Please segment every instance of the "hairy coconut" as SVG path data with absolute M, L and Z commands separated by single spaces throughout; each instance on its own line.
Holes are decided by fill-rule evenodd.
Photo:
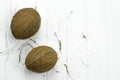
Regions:
M 37 31 L 38 33 L 38 31 L 40 27 L 41 22 L 41 18 L 39 14 L 35 9 L 31 8 L 24 8 L 20 10 L 13 16 L 11 23 L 11 30 L 13 34 L 16 39 L 26 39 L 32 37 Z
M 34 72 L 36 72 L 40 73 L 48 71 L 54 67 L 57 61 L 58 57 L 56 52 L 53 48 L 46 46 L 38 46 L 40 47 L 33 48 L 29 53 L 26 58 L 25 63 L 26 67 L 30 70 Z

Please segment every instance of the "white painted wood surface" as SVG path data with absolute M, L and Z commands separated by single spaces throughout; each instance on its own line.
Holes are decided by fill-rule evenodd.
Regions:
M 0 80 L 120 80 L 120 53 L 119 49 L 120 39 L 119 35 L 120 33 L 119 29 L 120 23 L 120 1 L 118 0 L 0 0 L 0 53 Z M 26 8 L 27 7 L 33 7 L 33 8 L 37 7 L 37 11 L 40 13 L 42 20 L 41 27 L 38 33 L 30 39 L 24 40 L 16 40 L 12 35 L 10 29 L 10 25 L 12 17 L 15 13 L 17 11 L 22 8 Z M 59 58 L 59 59 L 55 67 L 51 70 L 45 73 L 35 73 L 27 70 L 24 64 L 25 58 L 28 53 L 32 48 L 26 44 L 30 43 L 33 47 L 39 46 L 38 45 L 47 45 L 52 47 L 58 52 Z M 61 52 L 59 49 L 59 45 L 58 40 L 60 40 L 62 44 L 61 47 Z M 24 44 L 25 46 L 22 50 L 22 47 L 20 52 L 19 48 Z M 21 60 L 19 63 L 19 55 L 21 51 Z M 39 44 L 37 45 L 35 44 L 32 40 L 34 40 Z M 69 75 L 67 72 L 65 64 L 66 65 L 69 72 Z M 57 34 L 57 38 L 55 34 L 55 32 Z

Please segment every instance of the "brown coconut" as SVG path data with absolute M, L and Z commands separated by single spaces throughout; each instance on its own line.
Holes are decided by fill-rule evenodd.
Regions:
M 58 57 L 56 52 L 53 48 L 46 46 L 38 46 L 40 47 L 33 48 L 29 53 L 26 58 L 25 63 L 26 67 L 30 70 L 34 72 L 36 72 L 40 73 L 48 71 L 54 67 L 57 61 Z
M 36 33 L 37 33 L 40 27 L 41 22 L 41 18 L 39 14 L 35 9 L 31 8 L 24 8 L 20 10 L 13 16 L 11 23 L 11 30 L 13 34 L 16 39 L 26 39 L 31 37 Z

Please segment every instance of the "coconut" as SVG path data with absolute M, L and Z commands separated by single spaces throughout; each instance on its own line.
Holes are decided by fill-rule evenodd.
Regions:
M 26 58 L 25 63 L 26 67 L 30 70 L 34 72 L 36 72 L 40 73 L 48 71 L 54 67 L 57 61 L 58 57 L 56 52 L 53 48 L 46 46 L 38 46 L 40 47 L 33 48 L 29 53 Z
M 11 30 L 13 34 L 16 39 L 26 39 L 31 37 L 36 33 L 37 33 L 40 27 L 41 22 L 41 18 L 39 14 L 35 9 L 31 8 L 24 8 L 22 9 L 21 9 L 17 12 L 16 13 L 13 17 L 11 23 Z

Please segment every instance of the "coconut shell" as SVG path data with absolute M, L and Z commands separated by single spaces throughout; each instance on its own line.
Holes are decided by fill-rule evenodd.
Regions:
M 25 63 L 26 67 L 30 70 L 34 72 L 36 72 L 40 73 L 48 71 L 54 67 L 57 61 L 58 57 L 56 52 L 53 48 L 46 46 L 38 46 L 40 47 L 33 48 L 29 53 L 26 58 Z
M 16 39 L 26 39 L 32 37 L 37 31 L 38 33 L 38 31 L 40 27 L 41 22 L 41 18 L 39 14 L 35 9 L 31 8 L 24 8 L 20 10 L 13 16 L 11 23 L 11 30 L 13 34 Z

